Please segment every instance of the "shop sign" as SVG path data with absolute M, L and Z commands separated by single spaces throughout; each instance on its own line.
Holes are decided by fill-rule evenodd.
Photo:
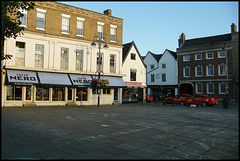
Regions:
M 38 83 L 38 80 L 35 72 L 19 71 L 9 70 L 7 71 L 8 81 L 10 83 Z
M 141 86 L 142 84 L 142 82 L 125 82 L 126 85 L 131 86 Z
M 73 85 L 84 86 L 90 86 L 91 84 L 91 80 L 92 80 L 91 76 L 87 75 L 81 75 L 69 74 L 70 77 L 72 81 Z

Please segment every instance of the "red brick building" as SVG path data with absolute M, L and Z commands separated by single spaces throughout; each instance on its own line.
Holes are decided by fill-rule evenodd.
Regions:
M 195 39 L 185 40 L 185 36 L 183 32 L 179 39 L 179 48 L 177 48 L 178 62 L 178 81 L 179 93 L 198 94 L 206 94 L 211 97 L 215 97 L 221 99 L 226 97 L 228 91 L 229 98 L 237 100 L 239 99 L 239 86 L 238 75 L 239 71 L 238 62 L 238 33 L 235 24 L 231 24 L 231 33 L 227 34 L 208 37 L 199 38 Z

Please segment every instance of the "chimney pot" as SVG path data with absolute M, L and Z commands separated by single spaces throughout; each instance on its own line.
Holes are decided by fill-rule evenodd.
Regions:
M 108 9 L 104 11 L 104 14 L 110 16 L 111 16 L 111 11 L 112 10 Z
M 231 33 L 233 33 L 237 32 L 237 30 L 236 32 L 237 28 L 235 24 L 233 23 L 232 22 L 231 29 Z

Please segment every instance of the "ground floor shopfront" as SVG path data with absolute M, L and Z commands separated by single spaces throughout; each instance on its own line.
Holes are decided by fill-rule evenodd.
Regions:
M 125 82 L 127 86 L 127 88 L 123 88 L 122 95 L 122 103 L 145 103 L 146 101 L 146 85 L 142 84 L 142 82 Z
M 117 103 L 122 103 L 122 88 L 127 87 L 121 77 L 110 77 L 104 76 L 103 79 L 109 79 L 109 87 L 101 89 L 92 89 L 90 82 L 92 78 L 91 75 L 68 74 L 58 73 L 37 72 L 31 71 L 9 70 L 3 72 L 2 97 L 2 107 L 23 106 L 68 106 L 93 105 L 97 105 L 98 101 L 98 91 L 100 95 L 100 105 L 110 104 Z
M 172 96 L 177 95 L 178 91 L 178 89 L 177 85 L 163 85 L 165 86 L 161 85 L 148 85 L 148 87 L 147 91 L 149 95 L 159 94 L 160 96 L 164 96 L 164 97 L 168 96 Z

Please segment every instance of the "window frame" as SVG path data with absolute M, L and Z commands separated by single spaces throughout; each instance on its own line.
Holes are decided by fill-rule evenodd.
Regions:
M 61 30 L 61 34 L 65 34 L 69 35 L 70 33 L 70 18 L 71 16 L 70 15 L 62 14 L 61 13 L 62 17 L 62 23 Z M 67 20 L 66 23 L 65 25 L 65 21 L 63 20 Z M 64 29 L 66 26 L 67 30 Z
M 183 62 L 186 62 L 190 61 L 190 55 L 183 55 Z M 189 59 L 186 59 L 187 58 Z
M 190 67 L 184 67 L 183 70 L 184 77 L 190 77 L 190 71 Z M 186 74 L 186 69 L 188 69 L 189 71 L 187 72 L 189 72 L 187 76 Z
M 214 65 L 210 65 L 206 66 L 206 72 L 207 76 L 214 76 Z M 212 67 L 212 75 L 209 74 L 209 67 Z
M 40 44 L 35 44 L 35 61 L 34 64 L 35 62 L 34 67 L 39 68 L 44 68 L 44 45 Z M 36 55 L 41 55 L 42 62 L 41 66 L 36 66 Z M 37 54 L 36 52 L 37 52 L 36 48 L 38 47 L 36 46 L 40 46 L 43 47 L 42 53 L 41 54 Z
M 77 32 L 76 36 L 83 37 L 84 37 L 84 32 L 85 18 L 83 18 L 77 17 Z M 79 31 L 80 28 L 80 34 L 79 34 L 78 30 Z M 81 23 L 81 26 L 78 25 Z
M 203 76 L 202 66 L 196 66 L 195 69 L 195 75 L 196 77 L 200 77 Z M 198 74 L 199 70 L 198 72 L 198 68 L 202 68 L 201 69 L 200 73 L 201 71 L 201 75 Z
M 214 53 L 212 52 L 207 52 L 206 55 L 206 59 L 214 59 Z M 213 57 L 209 57 L 208 53 L 209 54 L 213 55 L 211 56 Z
M 195 60 L 202 60 L 202 54 L 195 54 Z M 197 57 L 200 56 L 200 58 Z
M 47 10 L 42 9 L 38 8 L 36 8 L 37 12 L 36 21 L 36 28 L 37 30 L 41 30 L 45 31 L 46 23 L 46 14 Z M 44 17 L 40 17 L 41 13 L 43 16 Z M 42 28 L 40 25 L 40 24 L 44 26 Z M 38 19 L 39 17 L 40 19 L 41 20 Z M 43 21 L 41 21 L 42 18 Z
M 214 94 L 215 92 L 214 93 L 215 89 L 214 87 L 216 85 L 213 83 L 207 83 L 207 94 Z M 210 85 L 212 85 L 212 91 L 213 92 L 209 91 L 210 87 L 209 89 Z
M 116 42 L 117 28 L 117 26 L 115 25 L 110 25 L 110 42 Z M 112 33 L 113 32 L 115 33 Z M 112 39 L 113 38 L 115 39 Z

